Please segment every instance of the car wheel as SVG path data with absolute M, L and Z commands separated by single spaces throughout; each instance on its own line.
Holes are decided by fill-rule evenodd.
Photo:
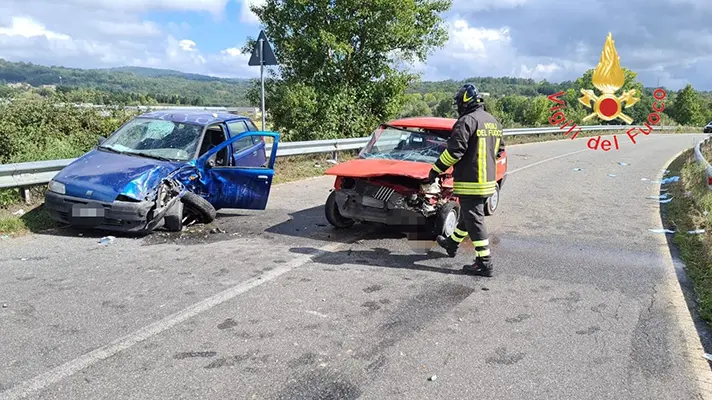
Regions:
M 460 213 L 460 207 L 458 203 L 454 201 L 450 201 L 441 207 L 437 212 L 435 230 L 436 228 L 436 234 L 447 237 L 453 234 L 458 222 Z
M 493 195 L 488 198 L 486 203 L 485 210 L 485 215 L 490 216 L 494 214 L 498 206 L 499 200 L 499 195 L 500 191 L 499 182 L 498 184 L 497 182 L 495 191 Z
M 171 208 L 164 217 L 164 226 L 168 231 L 177 232 L 182 231 L 183 227 L 183 214 L 184 206 L 182 201 L 178 201 Z
M 184 205 L 184 216 L 195 218 L 198 221 L 204 223 L 209 223 L 215 220 L 216 216 L 216 210 L 209 202 L 202 197 L 192 192 L 186 192 L 182 198 L 182 201 Z
M 325 206 L 325 215 L 328 222 L 333 226 L 337 228 L 347 228 L 353 226 L 355 222 L 354 220 L 344 217 L 340 213 L 335 199 L 336 191 L 332 191 L 328 197 Z

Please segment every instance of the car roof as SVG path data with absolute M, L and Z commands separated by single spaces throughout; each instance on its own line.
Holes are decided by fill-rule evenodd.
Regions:
M 419 128 L 433 130 L 451 130 L 457 120 L 452 118 L 432 117 L 414 117 L 410 118 L 406 118 L 393 120 L 387 123 L 388 125 L 406 128 Z
M 174 122 L 182 122 L 191 123 L 204 126 L 216 123 L 223 122 L 230 120 L 239 120 L 250 119 L 247 117 L 226 112 L 203 110 L 166 109 L 145 113 L 138 116 L 137 118 L 159 119 Z

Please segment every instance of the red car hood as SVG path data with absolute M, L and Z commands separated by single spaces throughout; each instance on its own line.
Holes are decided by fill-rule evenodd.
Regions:
M 362 178 L 374 177 L 388 175 L 392 175 L 408 177 L 418 179 L 423 179 L 427 178 L 432 164 L 420 162 L 378 159 L 356 159 L 332 167 L 325 172 L 326 175 L 332 175 L 345 177 Z

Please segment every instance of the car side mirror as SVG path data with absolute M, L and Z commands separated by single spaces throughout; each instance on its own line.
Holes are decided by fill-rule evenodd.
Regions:
M 211 168 L 215 167 L 215 160 L 213 159 L 209 159 L 207 163 L 207 165 L 210 169 Z
M 98 145 L 102 145 L 105 142 L 106 138 L 101 136 L 98 139 Z

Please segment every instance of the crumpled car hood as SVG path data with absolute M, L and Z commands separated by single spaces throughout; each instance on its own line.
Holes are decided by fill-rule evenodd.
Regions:
M 53 179 L 66 185 L 66 195 L 71 196 L 106 202 L 113 202 L 119 194 L 138 200 L 143 200 L 154 191 L 165 177 L 186 163 L 182 162 L 167 162 L 143 157 L 124 155 L 106 152 L 94 149 L 63 169 Z
M 388 175 L 402 176 L 417 179 L 425 179 L 427 178 L 432 165 L 428 163 L 396 160 L 378 159 L 355 159 L 332 167 L 325 171 L 325 175 L 332 175 L 345 177 L 362 178 L 374 177 Z

